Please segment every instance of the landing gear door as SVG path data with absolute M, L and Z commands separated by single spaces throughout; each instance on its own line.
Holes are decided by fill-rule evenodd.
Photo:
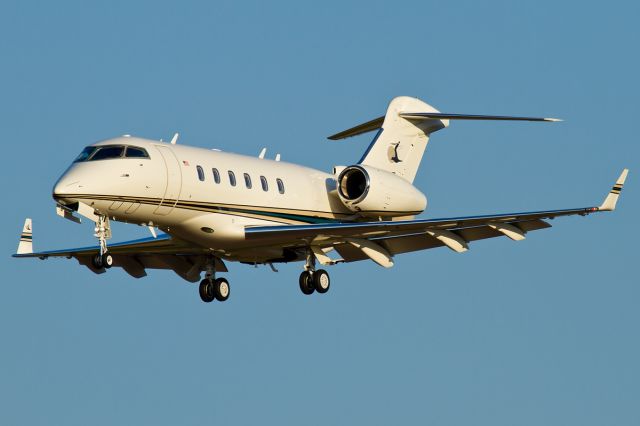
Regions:
M 182 177 L 180 165 L 177 158 L 170 147 L 161 145 L 155 145 L 161 155 L 164 162 L 166 171 L 165 176 L 165 190 L 161 202 L 154 212 L 154 214 L 161 215 L 168 215 L 174 208 L 178 200 L 181 191 L 182 183 Z

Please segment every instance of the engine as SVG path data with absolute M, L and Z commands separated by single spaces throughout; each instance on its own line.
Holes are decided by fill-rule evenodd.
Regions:
M 353 165 L 345 168 L 341 171 L 337 179 L 338 193 L 343 204 L 352 211 L 361 213 L 366 216 L 379 217 L 385 217 L 415 215 L 423 211 L 427 205 L 427 200 L 425 195 L 409 182 L 389 172 L 365 165 Z

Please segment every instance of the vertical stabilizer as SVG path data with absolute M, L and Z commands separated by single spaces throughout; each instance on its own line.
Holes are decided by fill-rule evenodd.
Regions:
M 409 182 L 413 182 L 428 142 L 430 134 L 448 126 L 449 119 L 426 119 L 414 120 L 401 117 L 400 113 L 417 111 L 438 113 L 439 111 L 417 98 L 402 96 L 393 99 L 389 105 L 381 127 L 368 149 L 360 161 L 361 164 L 368 165 L 396 174 Z
M 32 232 L 32 220 L 29 218 L 27 218 L 24 223 L 23 230 L 20 236 L 19 247 L 18 245 L 17 254 L 29 254 L 33 253 Z

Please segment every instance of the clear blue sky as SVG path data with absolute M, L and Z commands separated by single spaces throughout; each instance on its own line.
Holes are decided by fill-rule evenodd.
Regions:
M 260 2 L 45 2 L 5 1 L 0 4 L 0 120 L 4 150 L 0 319 L 0 424 L 101 424 L 456 425 L 640 425 L 640 325 L 638 263 L 639 157 L 638 130 L 640 8 L 637 2 Z M 478 242 L 463 256 L 442 248 L 398 257 L 391 271 L 369 262 L 332 267 L 332 290 L 325 296 L 304 297 L 297 286 L 300 263 L 280 267 L 280 273 L 231 263 L 232 298 L 226 303 L 202 304 L 195 288 L 171 272 L 154 271 L 139 281 L 116 269 L 98 277 L 72 260 L 11 260 L 25 216 L 33 217 L 36 248 L 45 249 L 92 243 L 91 228 L 57 218 L 50 194 L 53 183 L 85 144 L 125 133 L 164 140 L 181 131 L 180 143 L 257 155 L 264 145 L 287 160 L 324 169 L 357 161 L 369 142 L 369 135 L 337 143 L 324 137 L 384 113 L 388 101 L 396 95 L 416 95 L 444 112 L 564 117 L 565 123 L 457 123 L 433 136 L 416 182 L 431 201 L 424 218 L 598 205 L 623 167 L 632 169 L 616 213 L 554 220 L 552 229 L 533 233 L 520 244 L 506 239 Z M 119 224 L 113 242 L 146 235 L 144 229 Z

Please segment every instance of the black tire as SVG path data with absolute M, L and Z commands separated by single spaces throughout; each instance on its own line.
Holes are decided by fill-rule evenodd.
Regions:
M 107 269 L 111 268 L 113 265 L 113 256 L 108 252 L 107 252 L 102 255 L 101 259 L 103 267 Z
M 95 254 L 91 259 L 92 266 L 97 269 L 102 269 L 103 267 L 103 260 L 101 255 L 99 254 Z
M 230 292 L 230 286 L 228 282 L 225 278 L 217 278 L 213 283 L 213 293 L 215 294 L 215 298 L 221 302 L 225 301 L 229 298 Z
M 329 290 L 330 286 L 330 278 L 328 272 L 322 269 L 318 269 L 313 274 L 313 285 L 315 289 L 318 293 L 323 294 Z
M 311 295 L 315 290 L 313 283 L 313 277 L 310 271 L 305 271 L 300 274 L 299 281 L 300 289 L 304 295 Z
M 199 289 L 199 294 L 202 301 L 206 303 L 210 303 L 215 299 L 212 282 L 208 279 L 205 279 L 200 282 Z

